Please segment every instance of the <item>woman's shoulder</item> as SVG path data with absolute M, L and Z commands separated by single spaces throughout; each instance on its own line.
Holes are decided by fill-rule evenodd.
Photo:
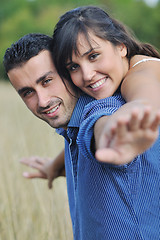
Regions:
M 141 96 L 142 91 L 143 93 L 144 86 L 148 86 L 144 88 L 146 93 L 147 91 L 151 91 L 151 81 L 152 83 L 152 92 L 156 92 L 159 91 L 160 75 L 160 59 L 143 55 L 135 55 L 135 56 L 131 58 L 130 64 L 130 68 L 122 82 L 121 89 L 122 96 L 126 99 L 130 99 L 131 96 Z
M 160 59 L 158 58 L 148 56 L 142 55 L 136 55 L 132 57 L 130 61 L 130 69 L 131 69 L 138 65 L 140 66 L 142 64 L 147 62 L 148 63 L 152 62 L 156 63 L 154 62 L 159 62 L 160 64 Z

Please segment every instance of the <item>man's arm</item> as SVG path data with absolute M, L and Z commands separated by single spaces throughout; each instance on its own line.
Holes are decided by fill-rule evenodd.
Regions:
M 22 158 L 20 162 L 28 166 L 37 170 L 39 171 L 34 172 L 24 172 L 23 175 L 24 177 L 29 179 L 36 178 L 41 178 L 48 179 L 48 187 L 51 188 L 52 188 L 52 181 L 56 178 L 60 176 L 65 176 L 65 172 L 64 155 L 64 150 L 54 159 L 42 158 L 38 157 Z

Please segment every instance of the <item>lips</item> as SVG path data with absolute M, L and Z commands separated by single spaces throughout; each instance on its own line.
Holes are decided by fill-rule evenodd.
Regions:
M 42 112 L 42 109 L 40 110 L 39 111 L 40 114 L 44 114 L 49 116 L 53 116 L 59 108 L 61 103 L 56 104 L 58 105 L 54 105 L 54 106 L 49 108 L 44 111 L 44 108 Z
M 59 108 L 60 104 L 58 104 L 58 105 L 54 107 L 50 110 L 46 112 L 46 114 L 50 114 L 53 113 Z
M 93 84 L 89 85 L 90 88 L 95 89 L 99 87 L 104 84 L 107 78 L 108 77 L 106 77 L 102 79 Z

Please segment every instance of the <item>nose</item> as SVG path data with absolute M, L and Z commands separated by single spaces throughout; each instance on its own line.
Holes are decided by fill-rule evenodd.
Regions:
M 47 90 L 46 92 L 44 88 L 42 89 L 37 92 L 38 100 L 38 107 L 43 108 L 45 108 L 49 106 L 50 99 L 48 95 Z
M 87 82 L 89 81 L 93 81 L 92 80 L 95 74 L 95 72 L 92 66 L 88 64 L 88 65 L 83 66 L 82 71 L 83 80 Z

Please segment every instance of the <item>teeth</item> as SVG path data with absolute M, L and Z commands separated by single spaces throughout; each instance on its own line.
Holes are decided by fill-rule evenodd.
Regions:
M 48 114 L 52 113 L 56 111 L 58 109 L 59 105 L 55 107 L 49 111 L 45 112 Z
M 106 79 L 106 78 L 99 81 L 94 84 L 93 84 L 89 86 L 93 89 L 98 87 L 102 85 L 106 80 Z

